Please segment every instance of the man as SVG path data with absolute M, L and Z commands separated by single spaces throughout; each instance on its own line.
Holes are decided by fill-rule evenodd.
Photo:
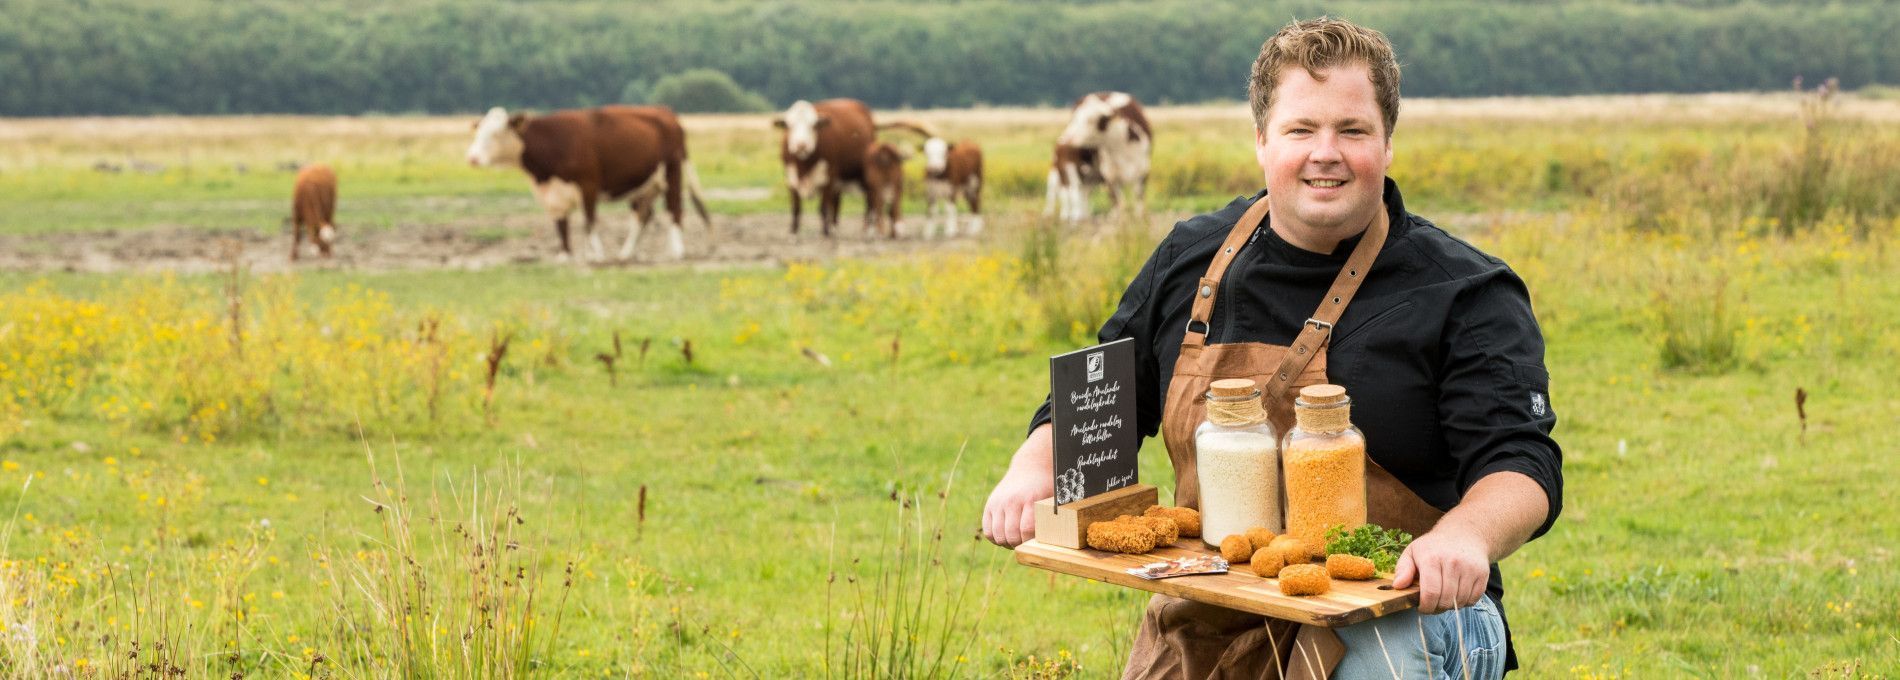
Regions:
M 1405 211 L 1397 185 L 1387 178 L 1398 108 L 1399 67 L 1383 34 L 1342 21 L 1324 18 L 1289 24 L 1265 42 L 1249 79 L 1257 158 L 1268 189 L 1177 225 L 1155 250 L 1099 333 L 1102 342 L 1134 337 L 1138 356 L 1138 425 L 1148 437 L 1164 429 L 1176 473 L 1175 503 L 1197 504 L 1191 433 L 1200 413 L 1196 398 L 1208 379 L 1226 377 L 1206 355 L 1235 347 L 1258 349 L 1280 366 L 1252 366 L 1239 375 L 1264 378 L 1270 408 L 1284 422 L 1292 388 L 1319 380 L 1344 385 L 1354 399 L 1353 420 L 1367 436 L 1370 517 L 1384 526 L 1414 526 L 1418 535 L 1396 566 L 1395 586 L 1420 588 L 1419 609 L 1336 631 L 1300 629 L 1298 649 L 1288 644 L 1293 629 L 1255 616 L 1159 595 L 1150 602 L 1124 678 L 1272 677 L 1280 672 L 1331 677 L 1496 678 L 1515 666 L 1501 607 L 1502 583 L 1495 563 L 1550 528 L 1561 508 L 1561 452 L 1555 441 L 1541 336 L 1523 283 L 1507 266 Z M 1011 547 L 1033 536 L 1032 502 L 1053 495 L 1049 408 L 1046 402 L 984 509 L 983 531 L 995 543 Z

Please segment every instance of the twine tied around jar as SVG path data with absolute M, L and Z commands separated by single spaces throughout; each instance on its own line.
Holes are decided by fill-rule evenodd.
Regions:
M 1295 402 L 1295 413 L 1298 428 L 1312 432 L 1337 432 L 1350 427 L 1350 400 L 1342 386 L 1327 384 L 1302 387 Z
M 1209 422 L 1226 427 L 1239 427 L 1264 422 L 1267 418 L 1260 391 L 1252 379 L 1224 379 L 1211 382 L 1206 397 L 1206 415 Z

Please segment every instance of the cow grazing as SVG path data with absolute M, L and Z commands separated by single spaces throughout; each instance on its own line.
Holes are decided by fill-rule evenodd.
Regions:
M 292 207 L 293 244 L 290 253 L 290 261 L 296 261 L 306 233 L 324 258 L 331 258 L 336 235 L 334 217 L 337 195 L 337 179 L 333 170 L 327 165 L 319 163 L 303 167 L 295 177 Z
M 1082 149 L 1059 143 L 1055 145 L 1053 162 L 1047 180 L 1047 193 L 1043 215 L 1058 215 L 1060 219 L 1071 222 L 1078 222 L 1089 216 L 1089 190 L 1103 182 L 1097 162 L 1098 154 L 1094 149 Z
M 1109 189 L 1115 209 L 1122 210 L 1132 207 L 1136 213 L 1145 213 L 1145 184 L 1150 171 L 1153 142 L 1152 130 L 1139 103 L 1130 94 L 1119 92 L 1097 92 L 1083 96 L 1075 103 L 1069 123 L 1058 138 L 1058 144 L 1095 152 L 1094 163 L 1102 182 Z M 1080 207 L 1080 215 L 1086 216 L 1087 208 L 1085 200 Z M 1070 220 L 1079 219 L 1073 215 L 1064 215 Z
M 923 148 L 925 157 L 926 235 L 931 233 L 940 210 L 946 217 L 942 234 L 948 237 L 958 236 L 957 198 L 962 197 L 970 208 L 969 234 L 980 234 L 983 228 L 981 209 L 982 169 L 983 163 L 981 150 L 976 142 L 966 139 L 952 144 L 940 137 L 933 137 L 926 140 Z
M 903 164 L 911 155 L 888 142 L 880 142 L 867 149 L 863 163 L 864 185 L 870 218 L 867 222 L 867 231 L 881 231 L 886 238 L 896 238 L 902 228 L 900 211 L 903 195 L 904 172 Z
M 712 225 L 701 196 L 698 180 L 687 156 L 685 133 L 672 110 L 664 106 L 616 106 L 559 111 L 544 115 L 510 114 L 501 107 L 492 108 L 475 126 L 474 139 L 466 153 L 469 164 L 482 167 L 517 166 L 531 177 L 534 195 L 555 222 L 563 258 L 572 257 L 568 220 L 577 206 L 582 210 L 593 258 L 605 259 L 605 251 L 595 227 L 598 200 L 627 201 L 633 211 L 626 239 L 619 251 L 620 259 L 631 259 L 644 224 L 652 218 L 655 199 L 664 199 L 669 230 L 669 252 L 675 260 L 683 256 L 682 230 L 685 201 L 689 199 L 710 232 Z

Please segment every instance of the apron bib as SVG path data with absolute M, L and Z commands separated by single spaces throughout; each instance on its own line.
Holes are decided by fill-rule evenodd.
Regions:
M 1196 289 L 1190 318 L 1166 397 L 1162 432 L 1176 478 L 1175 505 L 1199 508 L 1199 487 L 1193 433 L 1205 416 L 1205 393 L 1213 380 L 1245 377 L 1261 385 L 1266 411 L 1276 432 L 1283 436 L 1294 424 L 1293 399 L 1298 387 L 1326 383 L 1326 348 L 1333 328 L 1372 266 L 1389 232 L 1389 218 L 1383 207 L 1347 260 L 1319 305 L 1290 346 L 1250 343 L 1206 344 L 1213 306 L 1222 278 L 1241 248 L 1251 239 L 1269 212 L 1269 199 L 1263 196 L 1242 216 L 1215 256 Z M 1125 671 L 1124 680 L 1224 678 L 1327 678 L 1344 653 L 1344 646 L 1332 631 L 1162 595 L 1151 598 Z M 1367 458 L 1368 521 L 1389 528 L 1401 528 L 1416 536 L 1425 534 L 1443 513 L 1425 502 L 1399 480 Z

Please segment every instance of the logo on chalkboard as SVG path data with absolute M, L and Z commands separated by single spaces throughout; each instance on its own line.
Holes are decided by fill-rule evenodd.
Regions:
M 1096 382 L 1102 379 L 1105 375 L 1105 352 L 1099 351 L 1087 354 L 1087 382 Z

